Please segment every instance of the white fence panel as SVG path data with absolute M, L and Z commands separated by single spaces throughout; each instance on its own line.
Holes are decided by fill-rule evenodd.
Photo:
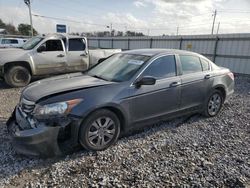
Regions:
M 118 48 L 124 50 L 132 49 L 149 48 L 159 48 L 180 49 L 184 50 L 193 51 L 202 54 L 220 66 L 223 66 L 229 68 L 236 73 L 250 74 L 250 34 L 226 34 L 224 35 L 203 35 L 181 36 L 177 36 L 171 37 L 167 36 L 161 37 L 117 37 L 89 38 L 89 46 L 93 47 L 102 48 Z

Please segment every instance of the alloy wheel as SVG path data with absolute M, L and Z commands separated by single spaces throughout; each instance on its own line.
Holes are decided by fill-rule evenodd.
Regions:
M 94 121 L 93 122 L 89 128 L 87 135 L 87 137 L 89 141 L 90 144 L 97 147 L 103 147 L 111 142 L 115 135 L 115 124 L 113 120 L 111 118 L 107 117 L 102 117 L 100 118 L 99 118 Z
M 214 116 L 218 113 L 220 109 L 222 104 L 222 100 L 221 96 L 217 93 L 214 93 L 210 98 L 208 104 L 208 111 L 209 115 Z

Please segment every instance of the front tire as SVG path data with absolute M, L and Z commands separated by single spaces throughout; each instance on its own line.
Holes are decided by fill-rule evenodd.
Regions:
M 80 143 L 85 149 L 93 151 L 98 151 L 105 150 L 116 142 L 120 134 L 120 121 L 116 114 L 110 111 L 111 110 L 102 109 L 94 112 L 84 121 L 80 128 L 79 137 L 79 141 Z
M 13 87 L 23 87 L 29 84 L 31 80 L 31 75 L 28 69 L 22 66 L 13 66 L 9 68 L 4 75 L 5 82 L 10 86 Z
M 213 117 L 217 115 L 220 111 L 223 104 L 224 99 L 223 98 L 222 92 L 218 90 L 214 90 L 210 95 L 206 102 L 205 110 L 204 111 L 204 115 L 207 117 Z

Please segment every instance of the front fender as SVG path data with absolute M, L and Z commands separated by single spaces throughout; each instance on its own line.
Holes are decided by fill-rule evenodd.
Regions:
M 22 63 L 25 63 L 28 67 L 29 65 L 30 70 L 33 76 L 34 73 L 35 75 L 35 67 L 34 62 L 32 56 L 33 52 L 31 51 L 27 51 L 19 49 L 11 49 L 4 51 L 5 50 L 0 51 L 0 67 L 6 67 L 12 64 L 15 64 L 22 65 Z M 4 70 L 3 71 L 4 73 Z

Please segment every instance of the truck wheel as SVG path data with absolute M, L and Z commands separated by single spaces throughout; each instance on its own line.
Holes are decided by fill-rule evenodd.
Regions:
M 104 109 L 101 109 L 96 111 L 89 116 L 83 123 L 80 128 L 79 137 L 79 141 L 80 143 L 85 149 L 93 151 L 97 151 L 104 150 L 116 142 L 120 134 L 120 121 L 116 115 L 112 112 L 108 110 Z
M 13 66 L 9 68 L 4 75 L 5 82 L 10 86 L 13 87 L 23 87 L 29 84 L 31 80 L 31 75 L 28 69 L 22 66 Z

